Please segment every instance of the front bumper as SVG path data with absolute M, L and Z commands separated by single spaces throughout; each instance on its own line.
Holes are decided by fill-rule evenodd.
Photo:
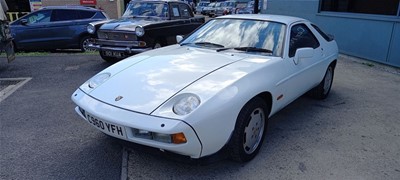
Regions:
M 86 113 L 87 113 L 105 121 L 123 127 L 126 135 L 123 137 L 103 131 L 102 132 L 114 137 L 139 144 L 173 152 L 179 154 L 192 157 L 190 158 L 200 158 L 201 154 L 202 146 L 194 130 L 186 123 L 180 120 L 152 116 L 119 108 L 102 102 L 95 99 L 78 89 L 73 94 L 71 98 L 78 107 L 75 108 L 76 112 L 88 123 L 94 125 L 86 119 Z M 139 129 L 158 133 L 169 134 L 173 134 L 182 132 L 185 136 L 188 142 L 181 144 L 166 143 L 134 136 L 135 129 Z M 81 112 L 83 108 L 84 112 Z
M 149 47 L 144 46 L 147 44 L 145 42 L 137 41 L 120 41 L 108 40 L 96 39 L 96 41 L 92 44 L 88 44 L 88 48 L 101 51 L 107 51 L 120 52 L 130 54 L 135 54 L 147 51 L 153 49 Z

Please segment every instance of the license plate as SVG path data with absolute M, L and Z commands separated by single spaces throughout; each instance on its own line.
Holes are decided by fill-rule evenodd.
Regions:
M 105 56 L 113 57 L 117 57 L 122 58 L 124 55 L 124 53 L 120 52 L 109 51 L 105 51 L 103 52 Z
M 104 133 L 113 135 L 117 137 L 121 137 L 126 138 L 126 134 L 125 127 L 108 122 L 100 119 L 89 114 L 86 114 L 87 119 L 89 123 L 90 124 Z

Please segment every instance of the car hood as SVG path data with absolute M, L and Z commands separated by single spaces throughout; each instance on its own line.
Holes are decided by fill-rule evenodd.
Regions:
M 123 18 L 111 21 L 102 25 L 100 28 L 100 30 L 116 30 L 131 31 L 135 31 L 136 26 L 141 25 L 139 26 L 144 26 L 155 23 L 166 21 L 166 20 L 163 19 L 158 17 L 136 17 L 132 18 Z
M 114 65 L 113 69 L 124 69 L 113 73 L 109 80 L 90 92 L 91 96 L 101 101 L 114 106 L 133 111 L 142 113 L 149 114 L 174 95 L 186 87 L 210 73 L 216 70 L 246 57 L 245 55 L 232 56 L 231 54 L 196 48 L 175 45 L 139 54 L 122 61 L 131 61 L 136 63 L 130 63 L 124 62 Z M 118 67 L 120 64 L 128 67 Z M 106 68 L 103 72 L 107 72 Z M 137 59 L 141 59 L 139 62 Z

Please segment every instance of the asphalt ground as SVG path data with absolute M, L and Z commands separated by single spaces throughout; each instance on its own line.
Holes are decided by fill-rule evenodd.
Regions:
M 130 148 L 128 152 L 127 179 L 240 179 L 374 179 L 396 180 L 400 179 L 400 81 L 400 69 L 369 62 L 347 56 L 341 55 L 338 61 L 333 85 L 330 96 L 325 100 L 315 100 L 305 96 L 301 97 L 279 112 L 270 119 L 268 131 L 262 147 L 258 155 L 252 161 L 243 164 L 234 162 L 224 158 L 206 163 L 201 161 L 195 162 L 188 160 L 174 159 L 169 156 L 158 153 L 148 153 L 139 148 Z
M 33 57 L 18 57 L 10 65 L 5 58 L 0 58 L 0 85 L 5 83 L 1 79 L 10 78 L 33 78 L 0 102 L 0 179 L 120 179 L 122 155 L 122 147 L 118 142 L 92 128 L 73 111 L 75 106 L 70 98 L 71 94 L 84 82 L 93 75 L 110 65 L 106 63 L 97 55 L 59 54 L 54 55 Z M 0 91 L 5 91 L 4 87 Z
M 195 161 L 177 157 L 154 150 L 115 140 L 94 129 L 75 114 L 70 96 L 77 87 L 96 73 L 110 65 L 104 62 L 96 55 L 61 54 L 35 57 L 19 57 L 9 65 L 5 58 L 0 58 L 0 79 L 17 78 L 32 78 L 0 102 L 0 179 L 400 179 L 400 117 L 399 113 L 400 97 L 400 69 L 386 66 L 341 55 L 335 73 L 335 78 L 330 96 L 325 100 L 321 101 L 302 96 L 270 119 L 267 135 L 259 154 L 252 161 L 243 164 L 230 161 L 223 156 L 217 156 L 209 161 Z M 0 83 L 0 92 L 5 92 L 6 87 L 5 83 Z

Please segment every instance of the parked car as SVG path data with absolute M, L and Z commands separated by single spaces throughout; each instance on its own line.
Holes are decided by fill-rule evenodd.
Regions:
M 238 8 L 238 13 L 236 14 L 253 14 L 254 12 L 254 1 L 249 1 L 246 6 L 247 7 L 243 7 L 239 9 Z M 261 8 L 261 4 L 259 4 L 258 7 L 259 11 Z
M 121 18 L 116 20 L 90 23 L 87 30 L 96 37 L 93 43 L 90 47 L 99 50 L 101 57 L 106 61 L 116 61 L 141 52 L 177 43 L 175 37 L 177 34 L 188 34 L 205 22 L 204 17 L 194 17 L 192 10 L 188 4 L 183 2 L 172 0 L 134 0 L 129 3 L 125 12 Z
M 108 19 L 108 16 L 101 10 L 93 8 L 80 6 L 48 6 L 26 15 L 11 23 L 11 31 L 14 39 L 13 41 L 17 50 L 43 50 L 66 49 L 79 49 L 86 52 L 90 36 L 86 29 L 88 23 L 101 20 Z
M 211 155 L 223 149 L 227 150 L 232 159 L 243 162 L 251 160 L 258 152 L 264 140 L 269 118 L 297 98 L 309 91 L 314 98 L 325 99 L 331 90 L 338 54 L 337 44 L 332 38 L 324 33 L 314 24 L 304 19 L 285 16 L 252 14 L 250 15 L 227 15 L 212 19 L 182 40 L 183 36 L 177 36 L 178 44 L 142 53 L 126 59 L 102 71 L 80 86 L 72 95 L 72 100 L 78 106 L 74 109 L 85 121 L 102 132 L 120 139 L 195 158 L 199 158 Z
M 217 8 L 215 14 L 215 16 L 218 16 L 232 14 L 237 14 L 238 10 L 239 9 L 245 7 L 250 0 L 230 0 L 228 1 L 224 1 L 221 8 Z
M 225 2 L 216 2 L 215 5 L 215 7 L 211 9 L 210 10 L 208 14 L 209 17 L 214 17 L 216 16 L 216 12 L 219 10 L 223 9 L 223 4 L 224 6 Z
M 196 12 L 202 13 L 204 7 L 208 6 L 209 2 L 207 2 L 201 1 L 201 3 L 200 1 L 196 7 Z
M 226 1 L 222 3 L 221 8 L 218 8 L 215 13 L 216 16 L 220 16 L 225 15 L 232 14 L 232 12 L 234 12 L 236 6 L 236 2 L 234 1 Z
M 241 3 L 237 3 L 235 8 L 235 12 L 234 10 L 233 14 L 239 14 L 239 12 L 242 8 L 243 9 L 247 7 L 247 3 L 249 2 L 239 2 Z
M 209 16 L 211 12 L 214 12 L 215 11 L 215 7 L 216 3 L 214 2 L 211 3 L 207 5 L 209 6 L 204 7 L 202 11 L 201 12 L 202 16 L 203 15 Z

